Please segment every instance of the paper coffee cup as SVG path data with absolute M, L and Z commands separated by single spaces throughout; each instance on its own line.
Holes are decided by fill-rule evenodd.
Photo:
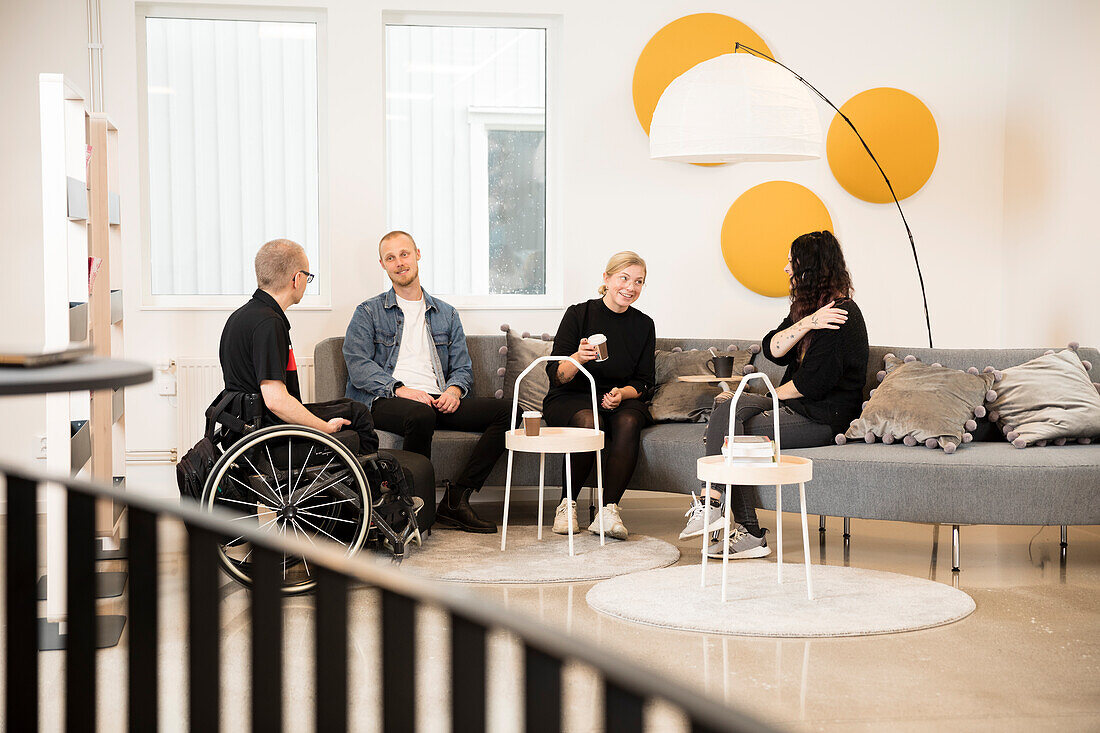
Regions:
M 608 354 L 607 339 L 605 335 L 601 334 L 595 334 L 587 338 L 588 342 L 597 349 L 598 355 L 596 361 L 601 362 L 608 358 Z
M 525 411 L 522 416 L 523 420 L 525 435 L 531 437 L 539 436 L 541 425 L 542 413 L 538 411 Z

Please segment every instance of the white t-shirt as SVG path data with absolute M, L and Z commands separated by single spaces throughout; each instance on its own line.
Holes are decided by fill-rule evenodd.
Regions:
M 407 300 L 397 296 L 397 302 L 404 315 L 404 322 L 399 351 L 393 375 L 396 380 L 411 388 L 421 390 L 434 395 L 440 394 L 434 369 L 430 350 L 434 346 L 429 342 L 425 320 L 425 301 L 423 297 L 415 301 Z

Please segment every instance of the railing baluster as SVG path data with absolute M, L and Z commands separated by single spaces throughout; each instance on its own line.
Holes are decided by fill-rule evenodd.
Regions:
M 220 675 L 219 655 L 220 649 L 219 607 L 218 588 L 221 576 L 217 564 L 215 534 L 190 526 L 188 548 L 189 710 L 191 730 L 201 733 L 217 733 L 220 725 L 219 679 Z
M 382 687 L 383 729 L 388 733 L 401 733 L 414 730 L 415 724 L 415 658 L 416 654 L 415 635 L 415 604 L 413 599 L 382 589 Z
M 95 501 L 91 495 L 70 491 L 67 498 L 67 549 L 66 553 L 67 581 L 65 700 L 65 729 L 70 733 L 95 730 L 96 712 L 96 603 L 94 525 Z
M 38 668 L 36 590 L 38 530 L 36 512 L 37 484 L 33 481 L 14 474 L 6 478 L 7 498 L 6 549 L 6 592 L 5 719 L 8 730 L 38 731 Z
M 347 731 L 347 617 L 347 578 L 323 567 L 317 569 L 317 580 L 315 625 L 316 731 Z
M 604 695 L 605 700 L 604 709 L 605 729 L 606 733 L 634 733 L 643 729 L 643 712 L 644 700 L 641 696 L 634 694 L 606 680 Z
M 461 616 L 451 615 L 451 695 L 452 731 L 463 733 L 470 731 L 484 731 L 486 727 L 486 631 L 484 627 Z
M 282 561 L 285 556 L 269 550 L 256 548 L 253 552 L 253 586 L 251 598 L 252 628 L 252 731 L 277 732 L 282 730 L 282 712 L 283 626 L 281 589 L 282 581 Z
M 135 733 L 158 730 L 158 590 L 157 567 L 158 560 L 157 519 L 156 514 L 132 508 L 128 510 L 129 550 L 129 686 L 128 707 L 129 730 Z
M 561 701 L 562 691 L 561 678 L 562 666 L 560 660 L 544 652 L 529 645 L 525 645 L 525 730 L 529 733 L 558 733 L 561 729 Z

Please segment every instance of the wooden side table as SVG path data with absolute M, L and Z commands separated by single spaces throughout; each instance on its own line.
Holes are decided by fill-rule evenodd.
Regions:
M 779 402 L 772 384 L 765 374 L 759 372 L 744 376 L 737 388 L 730 411 L 729 437 L 734 437 L 734 419 L 736 403 L 747 383 L 754 378 L 763 380 L 772 396 L 773 402 L 775 461 L 770 463 L 736 462 L 722 455 L 706 456 L 697 460 L 697 478 L 706 483 L 706 494 L 704 500 L 704 527 L 709 525 L 710 489 L 712 483 L 726 484 L 722 578 L 722 602 L 727 600 L 727 576 L 729 556 L 728 534 L 732 525 L 731 516 L 730 485 L 776 485 L 777 561 L 777 582 L 782 583 L 783 561 L 782 520 L 782 485 L 799 483 L 804 559 L 808 599 L 813 600 L 805 493 L 805 483 L 812 479 L 812 460 L 795 456 L 782 456 L 780 448 L 780 436 L 778 420 Z M 701 586 L 705 586 L 709 533 L 704 531 L 702 543 Z
M 513 460 L 515 452 L 540 453 L 538 522 L 537 538 L 542 538 L 545 459 L 547 453 L 565 455 L 565 482 L 567 498 L 572 504 L 571 467 L 570 453 L 592 451 L 596 452 L 597 500 L 599 504 L 600 544 L 604 545 L 602 466 L 601 456 L 604 445 L 604 433 L 599 430 L 599 417 L 594 378 L 580 363 L 568 356 L 544 356 L 536 359 L 520 374 L 515 383 L 511 424 L 515 426 L 518 413 L 518 394 L 520 382 L 538 364 L 549 361 L 570 361 L 589 379 L 591 391 L 594 428 L 558 427 L 541 427 L 539 436 L 528 436 L 523 428 L 509 430 L 505 437 L 508 456 L 504 512 L 502 531 L 501 551 L 505 550 L 506 545 Z M 572 512 L 569 512 L 569 556 L 575 556 L 574 548 Z

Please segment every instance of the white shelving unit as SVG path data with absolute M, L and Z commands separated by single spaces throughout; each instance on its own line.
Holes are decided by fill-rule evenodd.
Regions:
M 116 155 L 117 131 L 106 115 L 88 113 L 83 93 L 61 74 L 39 74 L 42 171 L 44 340 L 48 346 L 63 346 L 73 340 L 90 339 L 96 355 L 109 356 L 122 353 L 121 292 L 110 290 L 111 282 L 121 282 L 121 261 L 110 253 L 121 251 L 118 198 L 109 192 L 117 183 Z M 91 396 L 88 391 L 46 395 L 47 470 L 52 473 L 117 482 L 124 466 L 124 431 L 122 393 L 104 389 Z M 40 621 L 40 644 L 43 649 L 63 648 L 65 635 L 66 587 L 66 492 L 48 484 L 45 491 L 46 531 L 46 571 L 38 593 L 45 601 L 45 615 Z M 118 550 L 120 515 L 111 505 L 97 508 L 97 530 L 103 550 Z M 100 647 L 116 644 L 126 618 L 121 616 L 100 616 Z M 98 578 L 101 597 L 121 595 L 126 573 L 102 573 Z M 91 294 L 88 286 L 89 255 L 103 260 Z

